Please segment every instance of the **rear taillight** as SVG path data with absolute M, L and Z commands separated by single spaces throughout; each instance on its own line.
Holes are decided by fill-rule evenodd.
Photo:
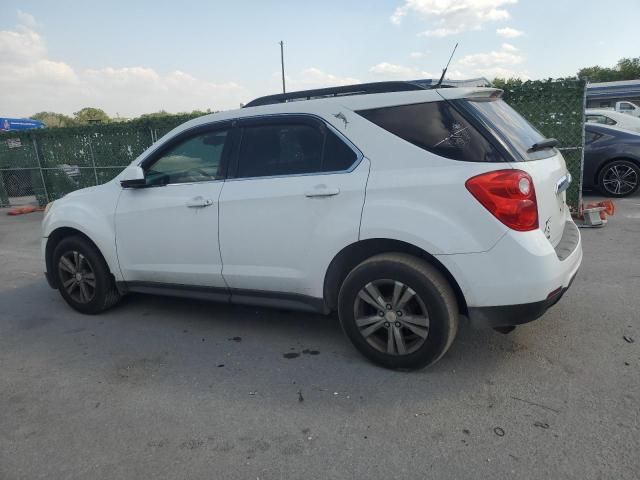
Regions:
M 490 212 L 503 223 L 512 229 L 519 231 L 530 231 L 538 228 L 538 211 L 534 186 L 531 177 L 525 171 L 509 169 L 493 171 L 470 178 L 465 184 L 470 193 Z

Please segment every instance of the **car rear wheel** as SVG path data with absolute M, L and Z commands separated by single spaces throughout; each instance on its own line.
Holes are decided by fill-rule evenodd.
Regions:
M 404 254 L 380 254 L 364 261 L 349 274 L 342 285 L 339 296 L 339 316 L 344 331 L 358 350 L 373 362 L 388 368 L 399 369 L 418 369 L 434 363 L 443 356 L 455 338 L 458 324 L 458 308 L 454 292 L 444 276 L 430 264 L 418 258 Z
M 608 196 L 617 197 L 623 197 L 634 193 L 640 185 L 640 168 L 633 162 L 626 160 L 616 160 L 605 165 L 598 176 L 598 184 L 601 191 Z
M 106 263 L 93 244 L 81 237 L 74 236 L 65 238 L 57 245 L 54 251 L 51 264 L 53 277 L 62 296 L 71 307 L 83 313 L 95 314 L 105 310 L 116 304 L 120 298 L 120 296 Z

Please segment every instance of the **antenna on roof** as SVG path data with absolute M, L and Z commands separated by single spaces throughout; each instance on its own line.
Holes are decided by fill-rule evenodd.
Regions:
M 457 48 L 458 44 L 459 43 L 456 43 L 449 59 L 445 67 L 442 72 L 442 74 L 438 82 L 433 88 L 437 88 L 440 87 L 443 81 L 447 71 L 449 65 Z
M 281 53 L 281 61 L 282 81 L 282 86 L 283 94 L 286 93 L 285 80 L 285 72 L 284 61 L 283 44 L 284 46 L 283 40 L 279 42 Z

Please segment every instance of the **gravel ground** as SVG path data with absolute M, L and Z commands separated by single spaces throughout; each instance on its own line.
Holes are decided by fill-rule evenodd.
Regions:
M 240 307 L 131 294 L 119 307 L 93 318 L 73 312 L 47 284 L 41 273 L 39 245 L 39 213 L 10 218 L 0 211 L 0 479 L 69 478 L 90 479 L 153 478 L 157 479 L 422 478 L 638 479 L 640 470 L 640 195 L 617 202 L 618 211 L 604 230 L 582 230 L 585 256 L 582 269 L 565 298 L 542 318 L 507 335 L 463 328 L 448 354 L 433 368 L 411 373 L 387 371 L 369 364 L 345 340 L 335 319 L 294 312 Z

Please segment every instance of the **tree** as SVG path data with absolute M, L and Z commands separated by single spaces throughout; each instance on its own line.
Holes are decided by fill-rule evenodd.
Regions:
M 523 82 L 520 78 L 511 78 L 507 79 L 498 77 L 493 79 L 492 84 L 495 87 L 504 90 L 514 86 L 521 86 Z
M 623 80 L 629 80 L 640 79 L 640 57 L 636 57 L 634 58 L 624 58 L 618 61 L 617 66 L 619 70 Z
M 217 111 L 212 112 L 210 108 L 206 108 L 208 109 L 206 111 L 200 110 L 194 110 L 189 114 L 192 115 L 196 116 L 201 116 L 213 113 L 217 113 Z
M 579 79 L 588 81 L 593 83 L 602 82 L 640 79 L 640 57 L 620 59 L 614 67 L 606 67 L 596 66 L 586 67 L 579 70 L 576 75 Z M 494 78 L 492 83 L 495 87 L 503 89 L 513 86 L 517 86 L 522 85 L 523 81 L 517 78 Z
M 101 123 L 110 123 L 110 118 L 102 109 L 91 107 L 86 107 L 74 113 L 74 117 L 76 121 L 80 124 Z
M 69 116 L 60 113 L 43 111 L 44 112 L 39 112 L 31 116 L 30 118 L 41 121 L 49 128 L 66 127 L 73 126 L 77 124 L 75 120 Z
M 615 67 L 611 68 L 598 66 L 586 67 L 579 70 L 577 74 L 578 78 L 594 82 L 602 82 L 640 79 L 640 56 L 633 58 L 623 58 L 618 61 Z
M 206 111 L 200 110 L 194 110 L 190 112 L 186 112 L 170 113 L 163 110 L 156 112 L 148 113 L 140 115 L 137 119 L 142 120 L 156 119 L 163 118 L 181 116 L 191 116 L 193 117 L 206 115 L 212 113 L 217 113 L 210 110 L 212 109 L 207 109 Z
M 172 116 L 173 115 L 169 113 L 164 110 L 159 110 L 161 111 L 143 114 L 138 117 L 138 119 L 150 119 L 163 118 Z

